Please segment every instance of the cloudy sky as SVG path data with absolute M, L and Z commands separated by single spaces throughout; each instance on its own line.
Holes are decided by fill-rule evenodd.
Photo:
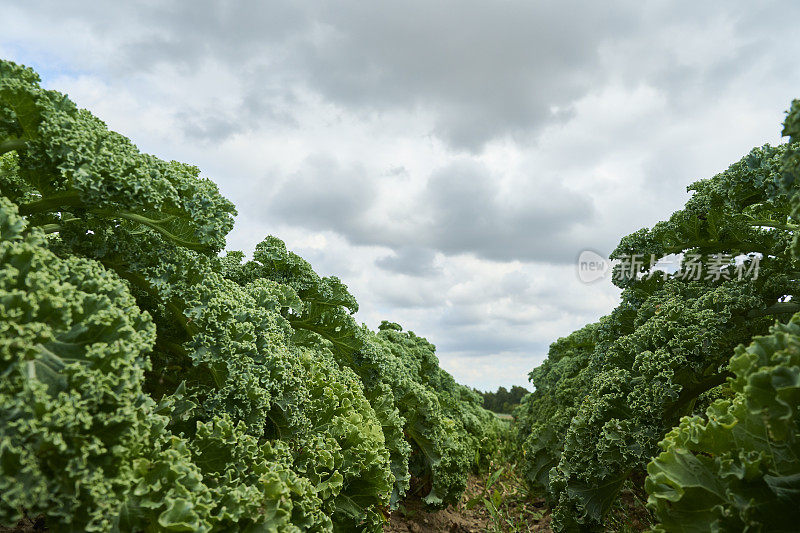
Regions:
M 250 252 L 266 234 L 277 235 L 324 274 L 340 276 L 360 301 L 359 319 L 374 328 L 386 317 L 436 343 L 442 365 L 464 383 L 484 389 L 527 383 L 527 373 L 543 360 L 550 342 L 612 310 L 619 296 L 609 281 L 581 284 L 574 263 L 582 249 L 610 253 L 621 236 L 665 218 L 685 202 L 687 184 L 723 170 L 754 146 L 779 142 L 780 123 L 792 97 L 800 97 L 800 42 L 796 28 L 800 7 L 797 2 L 535 2 L 530 0 L 365 2 L 361 1 L 211 2 L 26 2 L 2 2 L 0 56 L 36 68 L 47 87 L 64 92 L 150 153 L 198 165 L 238 207 L 237 227 L 229 237 L 229 248 Z

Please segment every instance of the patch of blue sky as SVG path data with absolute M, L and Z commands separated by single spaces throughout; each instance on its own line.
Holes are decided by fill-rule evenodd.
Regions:
M 0 57 L 7 59 L 34 69 L 40 75 L 44 88 L 57 89 L 51 82 L 60 78 L 69 77 L 77 77 L 90 73 L 67 62 L 64 57 L 49 50 L 32 46 L 28 43 L 14 43 L 0 40 Z

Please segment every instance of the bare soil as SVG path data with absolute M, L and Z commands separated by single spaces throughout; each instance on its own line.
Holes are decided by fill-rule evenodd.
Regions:
M 30 533 L 45 532 L 50 530 L 46 526 L 45 518 L 43 514 L 32 518 L 25 513 L 25 517 L 18 521 L 16 525 L 8 527 L 0 525 L 0 533 Z
M 516 498 L 503 504 L 503 511 L 513 525 L 496 523 L 482 502 L 468 508 L 467 503 L 484 493 L 484 484 L 487 480 L 471 475 L 465 493 L 458 505 L 441 511 L 425 512 L 423 503 L 419 500 L 406 501 L 401 508 L 391 514 L 389 522 L 384 529 L 384 533 L 476 533 L 506 531 L 535 532 L 551 532 L 550 524 L 550 516 L 542 501 L 527 502 Z

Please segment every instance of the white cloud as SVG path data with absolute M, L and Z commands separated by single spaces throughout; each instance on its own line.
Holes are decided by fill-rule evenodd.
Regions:
M 0 26 L 0 55 L 37 68 L 48 86 L 68 94 L 148 152 L 198 165 L 240 209 L 228 248 L 249 251 L 267 234 L 277 235 L 325 275 L 339 275 L 362 305 L 357 317 L 374 328 L 383 318 L 398 322 L 437 344 L 443 366 L 465 383 L 485 388 L 526 383 L 528 371 L 543 359 L 550 342 L 612 310 L 618 293 L 610 283 L 580 284 L 571 262 L 584 247 L 608 254 L 622 235 L 665 218 L 686 201 L 685 185 L 720 171 L 758 144 L 779 142 L 780 121 L 800 82 L 794 25 L 800 5 L 779 1 L 764 9 L 750 3 L 631 2 L 535 5 L 528 2 L 484 3 L 340 3 L 334 8 L 310 2 L 98 4 L 29 2 L 6 7 Z

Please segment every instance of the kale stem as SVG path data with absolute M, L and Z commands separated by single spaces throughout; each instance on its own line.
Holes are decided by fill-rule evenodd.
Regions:
M 64 206 L 75 206 L 80 205 L 80 195 L 76 190 L 63 193 L 57 194 L 26 204 L 19 205 L 19 213 L 24 216 L 43 212 L 59 210 Z
M 52 223 L 54 224 L 47 224 L 40 226 L 43 231 L 47 234 L 49 234 L 59 232 L 63 229 L 63 225 Z
M 10 139 L 0 143 L 0 155 L 13 151 L 18 151 L 26 147 L 26 141 L 22 139 Z

